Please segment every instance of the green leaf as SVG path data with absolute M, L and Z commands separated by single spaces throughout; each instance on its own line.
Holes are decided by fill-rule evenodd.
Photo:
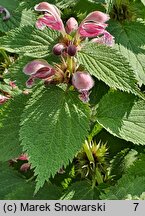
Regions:
M 62 1 L 58 0 L 54 0 L 56 1 L 53 0 L 53 3 L 54 1 L 53 5 L 54 4 L 58 7 L 61 9 L 64 9 L 71 6 L 71 7 L 75 5 L 76 4 L 78 0 L 60 0 Z
M 121 178 L 122 174 L 132 165 L 137 158 L 136 159 L 137 151 L 132 149 L 131 151 L 128 147 L 128 149 L 125 149 L 120 152 L 115 156 L 111 162 L 109 169 L 109 175 L 114 177 L 112 178 L 115 179 L 115 180 Z
M 139 99 L 133 95 L 130 94 L 117 91 L 113 91 L 115 92 L 110 92 L 103 97 L 99 104 L 97 111 L 97 119 L 100 124 L 109 132 L 114 135 L 127 141 L 130 141 L 136 144 L 140 144 L 145 145 L 145 101 L 140 99 Z
M 137 176 L 141 176 L 139 177 L 144 176 L 145 176 L 145 168 L 144 170 L 145 164 L 145 154 L 141 154 L 138 160 L 127 170 L 127 174 Z
M 77 151 L 80 149 L 88 133 L 90 112 L 88 106 L 82 103 L 74 92 L 67 92 L 58 87 L 54 86 L 49 86 L 47 89 L 43 87 L 35 91 L 33 96 L 25 110 L 22 120 L 22 126 L 20 131 L 20 135 L 24 151 L 26 151 L 30 157 L 30 162 L 35 169 L 34 171 L 37 176 L 36 182 L 37 180 L 36 192 L 52 174 L 53 177 L 57 171 L 64 165 L 64 167 L 69 164 L 69 160 L 72 160 Z
M 0 31 L 2 32 L 6 32 L 11 30 L 17 27 L 20 27 L 28 25 L 34 25 L 36 21 L 36 17 L 32 10 L 30 9 L 24 9 L 20 7 L 19 6 L 16 10 L 14 2 L 10 1 L 8 2 L 12 2 L 10 4 L 6 3 L 6 7 L 5 4 L 4 6 L 9 10 L 10 14 L 10 19 L 6 20 L 8 21 L 3 21 L 2 16 L 0 18 Z M 0 5 L 3 5 L 3 4 L 1 4 L 1 0 L 0 1 Z M 3 1 L 7 2 L 5 0 Z
M 19 3 L 19 0 L 12 0 L 14 1 L 9 0 L 5 1 L 7 0 L 0 0 L 0 5 L 8 9 L 9 10 L 14 10 L 18 7 Z
M 14 190 L 20 185 L 24 183 L 24 179 L 20 177 L 20 174 L 19 174 L 11 168 L 6 164 L 1 164 L 0 162 L 0 199 L 5 199 L 5 196 L 9 193 Z
M 125 198 L 128 200 L 145 200 L 145 192 L 143 192 L 140 196 L 136 196 L 135 194 L 135 196 L 131 196 L 130 194 Z
M 138 21 L 136 22 L 124 22 L 120 23 L 116 21 L 116 22 L 111 21 L 109 27 L 109 32 L 115 37 L 115 41 L 116 43 L 115 48 L 117 48 L 123 56 L 125 56 L 128 60 L 133 69 L 139 82 L 145 84 L 145 60 L 144 62 L 145 56 L 145 48 L 144 50 L 145 44 L 145 36 L 144 38 L 145 30 L 145 23 L 142 23 Z
M 38 200 L 46 200 L 59 199 L 61 196 L 61 192 L 59 188 L 54 185 L 50 184 L 52 183 L 46 184 L 45 184 L 43 188 L 38 192 L 36 196 L 34 196 L 35 185 L 34 182 L 27 182 L 27 180 L 19 173 L 7 165 L 9 164 L 0 164 L 0 199 L 3 200 Z
M 98 103 L 102 97 L 103 96 L 108 92 L 109 88 L 105 83 L 96 79 L 94 79 L 95 83 L 94 87 L 93 87 L 89 96 L 90 100 L 89 103 L 94 106 L 97 104 L 98 104 Z
M 1 48 L 2 48 L 10 52 L 17 53 L 27 56 L 38 58 L 49 56 L 52 52 L 52 48 L 58 37 L 58 32 L 48 29 L 42 30 L 44 31 L 39 30 L 34 27 L 30 26 L 24 26 L 24 27 L 16 29 L 10 32 L 9 33 L 7 36 L 0 38 L 0 40 Z
M 90 12 L 98 10 L 102 10 L 105 9 L 100 3 L 99 1 L 93 1 L 83 0 L 83 4 L 82 5 L 82 0 L 78 0 L 76 5 L 74 6 L 73 10 L 77 12 L 79 14 L 83 14 L 84 16 L 85 14 L 84 19 L 86 15 L 87 16 Z
M 142 3 L 145 7 L 145 0 L 141 0 Z
M 60 9 L 64 9 L 70 6 L 71 6 L 75 5 L 78 0 L 45 0 L 45 2 L 47 2 L 51 4 L 53 4 L 59 8 Z M 26 7 L 27 5 L 27 8 L 31 8 L 35 6 L 35 5 L 40 3 L 42 1 L 38 0 L 32 0 L 34 1 L 28 0 L 24 0 L 26 1 L 22 1 L 24 6 Z
M 134 93 L 134 94 L 141 95 L 135 83 L 135 79 L 134 74 L 131 68 L 125 58 L 115 50 L 114 50 L 109 47 L 103 45 L 99 45 L 92 43 L 86 43 L 85 45 L 78 54 L 78 59 L 79 63 L 83 65 L 88 72 L 104 82 L 111 87 L 120 89 L 121 90 Z
M 145 0 L 141 0 L 141 1 L 143 4 L 144 6 L 145 4 Z
M 141 177 L 136 177 L 136 178 L 133 176 L 124 175 L 118 182 L 116 185 L 108 188 L 107 189 L 105 194 L 101 194 L 100 198 L 104 200 L 122 200 L 127 199 L 129 195 L 134 196 L 140 196 L 145 190 L 145 176 Z
M 99 191 L 98 192 L 97 187 L 92 188 L 92 186 L 89 181 L 79 181 L 71 185 L 65 193 L 61 198 L 63 200 L 90 200 L 99 199 L 99 195 L 98 197 Z
M 22 154 L 22 149 L 20 145 L 19 138 L 19 133 L 20 125 L 19 127 L 21 115 L 24 108 L 27 100 L 28 100 L 29 96 L 24 95 L 20 95 L 12 99 L 10 99 L 5 105 L 0 107 L 0 135 L 1 139 L 0 144 L 0 161 L 6 161 L 13 158 L 17 157 L 21 152 Z
M 24 181 L 23 184 L 19 185 L 20 186 L 14 189 L 16 190 L 12 190 L 12 192 L 7 194 L 5 197 L 6 200 L 55 200 L 60 199 L 61 195 L 61 191 L 57 186 L 50 184 L 52 183 L 46 184 L 45 184 L 43 188 L 41 188 L 39 192 L 35 195 L 34 194 L 35 186 L 34 182 L 28 182 Z

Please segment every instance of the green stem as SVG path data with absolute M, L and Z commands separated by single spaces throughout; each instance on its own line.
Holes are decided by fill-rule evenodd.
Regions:
M 12 64 L 11 63 L 10 59 L 6 53 L 3 49 L 0 49 L 0 53 L 2 54 L 4 58 L 7 62 L 8 65 Z
M 99 167 L 96 167 L 94 177 L 93 175 L 92 182 L 92 190 L 95 186 L 97 181 L 98 185 L 102 183 L 103 183 L 103 179 L 101 174 L 98 168 Z
M 33 176 L 26 180 L 26 182 L 29 182 L 33 180 L 34 178 L 35 180 L 35 176 L 33 174 Z
M 73 70 L 73 57 L 69 56 L 67 58 L 67 63 L 69 72 L 72 74 Z
M 96 180 L 98 184 L 99 184 L 103 183 L 103 179 L 101 174 L 98 168 L 99 167 L 96 167 L 95 174 L 96 174 L 95 177 Z

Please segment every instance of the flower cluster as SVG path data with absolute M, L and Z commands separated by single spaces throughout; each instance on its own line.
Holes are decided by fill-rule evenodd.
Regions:
M 27 172 L 30 168 L 31 166 L 29 162 L 28 163 L 29 159 L 29 158 L 27 154 L 22 154 L 16 158 L 9 160 L 9 164 L 12 166 L 14 166 L 14 164 L 19 162 L 20 160 L 22 163 L 20 166 L 20 171 L 23 172 Z
M 1 91 L 0 96 L 0 105 L 2 105 L 8 101 L 10 99 L 16 94 L 18 94 L 22 91 L 20 90 L 19 89 L 17 85 L 16 87 L 15 81 L 12 81 L 8 79 L 6 79 L 2 81 L 0 88 L 0 93 Z
M 49 83 L 62 83 L 71 84 L 77 89 L 80 94 L 80 99 L 86 102 L 89 100 L 89 90 L 93 87 L 94 83 L 93 79 L 87 71 L 82 71 L 77 62 L 76 54 L 81 48 L 81 42 L 87 38 L 90 38 L 91 42 L 94 43 L 105 44 L 109 46 L 113 46 L 114 42 L 114 38 L 110 33 L 106 31 L 107 24 L 106 23 L 109 19 L 108 15 L 104 13 L 99 11 L 95 11 L 91 13 L 78 25 L 78 23 L 74 17 L 69 18 L 65 26 L 62 21 L 60 12 L 57 7 L 53 5 L 46 2 L 41 2 L 33 8 L 37 11 L 42 13 L 41 14 L 36 23 L 36 28 L 42 30 L 46 27 L 59 31 L 62 35 L 59 42 L 53 47 L 52 52 L 54 55 L 61 56 L 62 62 L 61 64 L 56 64 L 53 66 L 49 65 L 46 60 L 37 59 L 30 62 L 25 66 L 23 70 L 25 74 L 29 75 L 30 77 L 26 83 L 27 87 L 31 87 L 34 83 L 35 79 L 41 79 Z

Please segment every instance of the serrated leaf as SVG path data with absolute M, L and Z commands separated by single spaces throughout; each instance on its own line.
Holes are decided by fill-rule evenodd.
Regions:
M 137 87 L 133 71 L 129 64 L 124 57 L 115 50 L 103 45 L 99 45 L 92 43 L 87 43 L 81 50 L 78 54 L 78 59 L 79 63 L 83 65 L 88 72 L 93 75 L 100 80 L 101 80 L 111 87 L 119 89 L 124 91 L 131 92 L 137 95 L 141 95 Z
M 75 5 L 76 4 L 78 0 L 60 0 L 62 1 L 58 0 L 55 0 L 53 4 L 57 4 L 55 5 L 61 9 L 64 9 L 71 6 L 71 7 Z
M 97 187 L 92 188 L 92 186 L 90 182 L 88 181 L 79 181 L 71 185 L 65 193 L 61 198 L 63 200 L 90 200 L 99 199 L 99 190 L 98 192 Z
M 8 0 L 0 0 L 0 5 L 8 9 L 9 10 L 14 10 L 18 7 L 19 3 L 19 1 L 17 0 L 12 0 L 14 1 Z
M 109 187 L 106 191 L 106 193 L 101 195 L 100 198 L 104 200 L 123 200 L 127 198 L 129 196 L 127 195 L 136 196 L 134 195 L 139 196 L 145 191 L 145 176 L 141 177 L 136 177 L 128 175 L 124 175 L 118 182 L 115 186 Z
M 3 200 L 44 200 L 59 199 L 61 196 L 61 190 L 59 190 L 59 188 L 54 185 L 50 184 L 52 183 L 46 185 L 40 190 L 36 196 L 34 196 L 35 185 L 34 182 L 27 182 L 27 180 L 15 170 L 14 170 L 7 164 L 0 164 L 0 199 Z
M 18 53 L 23 55 L 32 57 L 36 58 L 40 58 L 48 56 L 52 53 L 52 49 L 54 42 L 55 44 L 58 37 L 58 32 L 48 29 L 42 30 L 44 31 L 39 30 L 34 27 L 30 26 L 24 26 L 24 27 L 16 29 L 10 32 L 9 32 L 8 36 L 7 36 L 0 38 L 0 40 L 1 48 L 2 48 L 10 52 Z
M 99 106 L 97 110 L 97 121 L 108 131 L 112 134 L 127 141 L 130 141 L 136 144 L 140 144 L 145 145 L 145 101 L 140 99 L 139 99 L 133 95 L 130 94 L 117 91 L 115 91 L 107 94 L 103 97 L 99 104 Z
M 3 21 L 2 17 L 0 17 L 0 31 L 2 32 L 6 32 L 11 30 L 17 27 L 20 27 L 28 25 L 34 25 L 36 21 L 36 17 L 32 10 L 30 9 L 22 9 L 21 7 L 16 10 L 16 8 L 12 9 L 11 6 L 9 10 L 9 7 L 8 2 L 6 7 L 9 11 L 11 16 L 9 17 L 11 18 L 6 21 Z M 1 6 L 1 2 L 0 4 Z
M 145 168 L 144 170 L 145 164 L 145 154 L 141 154 L 138 160 L 127 170 L 127 174 L 137 176 L 145 176 Z
M 79 0 L 45 0 L 45 2 L 47 2 L 51 4 L 53 4 L 59 8 L 59 9 L 63 9 L 68 7 L 71 6 L 75 5 L 75 3 Z M 28 8 L 31 8 L 35 6 L 35 5 L 40 3 L 42 1 L 38 0 L 32 0 L 34 1 L 29 0 L 25 0 L 24 2 L 23 0 L 23 5 Z
M 42 187 L 44 183 L 51 175 L 54 176 L 57 171 L 64 165 L 65 167 L 69 162 L 69 160 L 72 160 L 77 151 L 80 149 L 88 133 L 89 125 L 89 109 L 87 105 L 82 103 L 78 98 L 77 94 L 73 92 L 66 92 L 60 88 L 55 86 L 49 86 L 47 89 L 42 87 L 35 92 L 26 109 L 23 115 L 22 122 L 22 126 L 20 132 L 20 136 L 22 141 L 23 149 L 27 152 L 30 157 L 30 162 L 35 170 L 35 175 L 37 175 L 37 182 L 36 191 L 41 187 Z
M 98 10 L 102 11 L 100 10 L 106 9 L 102 6 L 104 5 L 101 5 L 99 1 L 93 1 L 83 0 L 83 4 L 82 5 L 82 0 L 78 0 L 76 4 L 73 9 L 75 11 L 79 14 L 81 14 L 86 15 L 82 18 L 86 18 L 84 17 L 87 16 L 90 12 Z
M 35 186 L 34 182 L 28 182 L 24 181 L 23 184 L 19 185 L 16 189 L 11 191 L 13 192 L 9 192 L 5 197 L 6 200 L 55 200 L 60 199 L 61 195 L 61 189 L 56 186 L 50 183 L 51 184 L 45 184 L 43 188 L 41 188 L 39 192 L 35 195 L 34 194 Z
M 22 154 L 22 149 L 20 145 L 19 138 L 19 133 L 20 125 L 19 127 L 21 115 L 26 103 L 26 102 L 29 98 L 29 96 L 24 95 L 20 95 L 16 97 L 14 98 L 16 99 L 10 99 L 5 105 L 0 107 L 0 138 L 1 136 L 0 143 L 0 161 L 6 161 L 13 158 L 17 157 L 21 152 Z
M 113 177 L 113 179 L 116 179 L 114 180 L 121 178 L 122 174 L 132 165 L 137 158 L 136 159 L 137 151 L 132 149 L 131 151 L 128 147 L 128 149 L 125 149 L 120 152 L 115 156 L 114 157 L 111 161 L 111 163 L 108 170 L 109 170 L 109 175 Z
M 144 62 L 145 56 L 145 36 L 144 38 L 145 30 L 145 23 L 142 23 L 138 21 L 136 22 L 126 22 L 120 23 L 116 21 L 111 21 L 109 27 L 109 31 L 115 38 L 116 45 L 115 46 L 120 52 L 123 56 L 125 56 L 128 60 L 130 64 L 134 70 L 137 78 L 139 82 L 145 84 L 145 60 Z

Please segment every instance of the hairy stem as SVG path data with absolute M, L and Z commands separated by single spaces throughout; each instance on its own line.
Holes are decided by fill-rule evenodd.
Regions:
M 73 63 L 73 57 L 69 56 L 68 55 L 67 60 L 68 69 L 71 75 L 73 72 L 73 66 L 74 68 Z

